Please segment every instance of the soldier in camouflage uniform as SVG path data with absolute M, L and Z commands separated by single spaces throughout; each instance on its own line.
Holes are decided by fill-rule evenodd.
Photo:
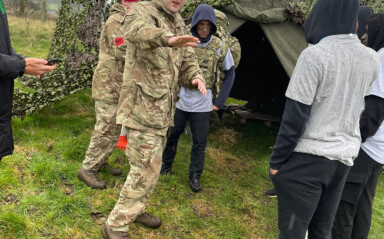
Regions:
M 163 161 L 161 173 L 163 175 L 172 173 L 172 166 L 176 153 L 179 136 L 183 131 L 188 120 L 190 121 L 190 126 L 192 134 L 193 142 L 191 153 L 191 161 L 189 169 L 190 187 L 192 191 L 197 192 L 201 190 L 200 178 L 204 169 L 205 151 L 209 128 L 209 124 L 211 112 L 217 110 L 222 107 L 230 92 L 234 81 L 234 62 L 226 41 L 214 36 L 217 30 L 216 23 L 216 18 L 214 10 L 210 5 L 200 4 L 195 10 L 192 19 L 191 31 L 194 36 L 198 37 L 201 43 L 195 48 L 196 54 L 198 57 L 200 68 L 202 69 L 206 83 L 206 87 L 208 92 L 206 97 L 202 96 L 199 92 L 184 85 L 181 88 L 179 95 L 180 98 L 176 105 L 175 122 L 175 126 L 171 128 L 170 134 L 163 155 Z M 220 68 L 224 73 L 224 80 L 220 79 L 219 74 Z
M 128 231 L 130 223 L 134 221 L 145 222 L 147 226 L 155 228 L 161 226 L 161 219 L 145 213 L 145 206 L 157 182 L 161 167 L 161 157 L 169 126 L 172 126 L 176 100 L 176 95 L 179 88 L 179 81 L 187 81 L 183 84 L 196 86 L 202 94 L 206 94 L 205 86 L 202 73 L 198 65 L 194 50 L 190 46 L 196 46 L 198 39 L 192 36 L 185 36 L 183 20 L 178 12 L 184 5 L 187 0 L 153 0 L 138 3 L 126 14 L 123 29 L 127 45 L 126 58 L 123 81 L 117 113 L 117 123 L 124 125 L 127 129 L 127 136 L 128 146 L 126 152 L 131 168 L 118 200 L 114 208 L 111 212 L 104 227 L 103 232 L 105 238 L 129 238 Z
M 225 40 L 231 50 L 232 55 L 234 62 L 234 68 L 236 69 L 238 66 L 240 62 L 241 56 L 241 47 L 239 42 L 237 38 L 229 34 L 228 30 L 227 30 L 229 23 L 228 19 L 225 13 L 222 12 L 216 9 L 214 9 L 217 21 L 217 31 L 214 36 L 218 36 L 221 39 Z
M 78 175 L 79 179 L 83 181 L 92 188 L 97 189 L 102 189 L 106 187 L 106 183 L 99 178 L 97 172 L 102 165 L 107 163 L 108 158 L 111 154 L 117 142 L 121 127 L 116 124 L 116 114 L 121 85 L 124 66 L 124 58 L 116 57 L 123 46 L 124 40 L 122 33 L 119 30 L 122 24 L 126 12 L 137 0 L 118 0 L 116 4 L 112 5 L 110 12 L 110 16 L 104 26 L 100 40 L 99 61 L 94 73 L 92 85 L 92 96 L 95 101 L 96 120 L 97 120 L 84 161 Z M 121 170 L 114 169 L 112 172 L 115 176 L 121 174 Z

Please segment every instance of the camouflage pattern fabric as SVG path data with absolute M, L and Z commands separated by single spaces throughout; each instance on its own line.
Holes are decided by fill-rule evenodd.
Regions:
M 86 153 L 85 158 L 83 162 L 83 166 L 86 170 L 97 171 L 100 167 L 102 165 L 106 163 L 108 158 L 112 153 L 115 146 L 118 140 L 121 128 L 121 126 L 116 125 L 116 114 L 117 106 L 116 104 L 103 101 L 96 101 L 95 104 L 96 119 L 97 121 L 95 125 L 93 133 L 91 137 L 90 144 Z
M 117 104 L 119 99 L 121 85 L 123 76 L 124 64 L 124 59 L 115 57 L 115 53 L 122 50 L 124 40 L 122 37 L 122 33 L 119 29 L 124 19 L 125 11 L 124 7 L 120 4 L 116 3 L 111 8 L 111 14 L 105 24 L 100 38 L 99 49 L 99 60 L 95 70 L 92 82 L 92 96 L 94 100 L 105 101 Z
M 222 63 L 224 60 L 228 50 L 228 46 L 226 42 L 215 36 L 212 36 L 212 39 L 209 44 L 205 47 L 196 47 L 195 50 L 197 57 L 198 57 L 199 65 L 203 73 L 206 83 L 206 88 L 212 90 L 214 97 L 217 97 L 223 84 L 222 80 L 220 78 L 220 72 Z
M 118 200 L 114 208 L 111 212 L 107 220 L 108 226 L 115 231 L 128 231 L 129 227 L 128 224 L 134 221 L 136 217 L 145 212 L 145 206 L 157 183 L 162 163 L 162 155 L 166 138 L 161 136 L 150 133 L 127 128 L 127 138 L 129 147 L 125 151 L 130 163 L 130 170 L 125 183 L 122 189 Z
M 226 14 L 216 9 L 213 11 L 215 11 L 217 22 L 217 32 L 215 35 L 219 37 L 227 42 L 232 54 L 233 59 L 235 64 L 235 69 L 237 68 L 240 62 L 241 58 L 241 46 L 237 38 L 233 36 L 232 36 L 228 33 L 227 28 L 229 24 L 228 18 L 227 18 Z
M 169 126 L 173 126 L 173 121 L 175 109 L 177 93 L 179 89 L 179 81 L 191 85 L 191 81 L 196 77 L 204 81 L 202 73 L 198 65 L 196 56 L 194 51 L 191 47 L 181 48 L 169 47 L 168 42 L 170 37 L 178 35 L 186 35 L 184 30 L 185 24 L 179 13 L 173 14 L 166 9 L 162 0 L 138 2 L 126 15 L 123 27 L 124 37 L 127 41 L 126 60 L 121 95 L 118 107 L 117 116 L 117 122 L 130 128 L 165 136 Z

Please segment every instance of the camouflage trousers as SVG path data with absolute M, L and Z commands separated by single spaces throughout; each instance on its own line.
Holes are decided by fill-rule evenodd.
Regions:
M 116 118 L 117 104 L 115 104 L 103 101 L 95 101 L 96 122 L 93 133 L 91 137 L 90 143 L 83 162 L 83 166 L 86 170 L 97 171 L 103 164 L 107 163 L 108 158 L 112 153 L 117 143 L 120 134 L 121 126 L 116 124 Z
M 132 222 L 140 215 L 145 212 L 145 207 L 147 202 L 155 187 L 158 180 L 162 163 L 162 155 L 165 143 L 166 137 L 136 130 L 131 128 L 127 128 L 127 137 L 128 145 L 125 152 L 130 164 L 130 170 L 125 183 L 122 189 L 118 200 L 110 214 L 107 220 L 107 223 L 110 228 L 115 231 L 128 231 L 128 224 Z

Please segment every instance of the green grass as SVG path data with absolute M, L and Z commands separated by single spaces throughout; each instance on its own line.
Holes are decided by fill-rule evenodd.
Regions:
M 15 50 L 20 54 L 24 56 L 38 58 L 46 59 L 50 48 L 51 43 L 50 43 L 53 36 L 56 23 L 50 20 L 43 23 L 39 20 L 14 16 L 10 15 L 8 17 L 11 39 L 12 45 Z
M 77 179 L 77 172 L 83 160 L 95 122 L 94 104 L 91 98 L 91 90 L 84 90 L 42 110 L 26 117 L 24 121 L 17 119 L 12 120 L 16 148 L 14 154 L 3 159 L 0 165 L 0 238 L 8 239 L 19 238 L 51 238 L 86 239 L 101 238 L 101 228 L 118 197 L 120 189 L 129 171 L 129 166 L 122 150 L 115 150 L 109 162 L 123 169 L 123 176 L 113 177 L 107 169 L 101 169 L 100 176 L 107 182 L 108 188 L 102 191 L 90 189 Z M 191 192 L 188 185 L 188 171 L 192 141 L 190 136 L 183 134 L 180 139 L 173 175 L 160 177 L 158 184 L 148 204 L 148 211 L 163 218 L 163 226 L 155 231 L 135 224 L 130 226 L 131 238 L 186 238 L 224 238 L 233 239 L 251 238 L 272 239 L 278 237 L 277 220 L 277 200 L 264 197 L 264 192 L 273 186 L 268 177 L 268 162 L 278 129 L 265 127 L 259 122 L 250 120 L 245 124 L 240 124 L 238 119 L 230 115 L 226 115 L 225 126 L 211 130 L 206 151 L 206 162 L 202 180 L 203 190 L 198 194 Z M 381 177 L 377 188 L 370 239 L 381 239 L 384 232 L 384 181 Z M 20 44 L 19 51 L 24 53 L 24 48 Z

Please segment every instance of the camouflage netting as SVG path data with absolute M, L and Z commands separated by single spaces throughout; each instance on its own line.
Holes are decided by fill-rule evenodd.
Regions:
M 97 63 L 98 57 L 98 40 L 102 27 L 103 21 L 107 18 L 109 7 L 105 8 L 106 4 L 106 0 L 62 0 L 60 12 L 48 59 L 58 58 L 63 60 L 52 73 L 43 77 L 39 80 L 31 77 L 23 77 L 20 81 L 25 84 L 14 92 L 14 106 L 13 115 L 23 117 L 27 114 L 40 109 L 62 98 L 67 95 L 72 94 L 82 89 L 90 87 L 94 69 Z M 234 2 L 234 0 L 189 0 L 182 12 L 184 18 L 189 18 L 197 5 L 201 3 L 206 3 L 218 8 L 226 6 Z
M 58 58 L 63 60 L 52 73 L 43 77 L 39 80 L 28 77 L 23 77 L 20 81 L 25 83 L 25 86 L 15 91 L 14 98 L 14 106 L 13 115 L 22 117 L 26 114 L 42 108 L 63 97 L 90 86 L 93 70 L 96 64 L 98 48 L 97 44 L 103 15 L 103 11 L 105 0 L 62 0 L 62 4 L 53 39 L 48 59 Z
M 316 1 L 314 0 L 294 0 L 289 3 L 287 7 L 287 11 L 288 19 L 292 21 L 297 24 L 303 25 L 311 10 Z M 361 0 L 359 4 L 365 6 L 369 6 L 372 8 L 375 13 L 384 12 L 384 0 Z

